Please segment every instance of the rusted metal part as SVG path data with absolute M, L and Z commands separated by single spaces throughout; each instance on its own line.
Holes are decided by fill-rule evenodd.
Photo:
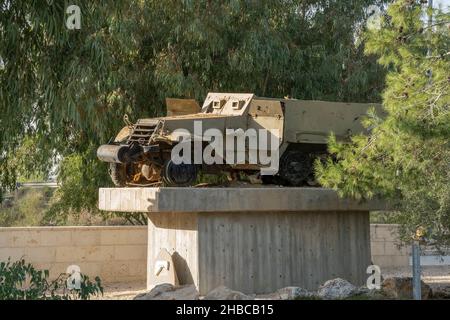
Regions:
M 161 177 L 161 167 L 158 166 L 153 163 L 149 164 L 143 164 L 141 168 L 141 172 L 143 177 L 145 177 L 146 180 L 151 181 L 159 181 Z

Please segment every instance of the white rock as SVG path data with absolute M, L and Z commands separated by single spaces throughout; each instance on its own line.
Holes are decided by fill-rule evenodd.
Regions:
M 204 298 L 204 300 L 254 300 L 254 297 L 237 291 L 232 290 L 224 286 L 219 286 L 208 293 Z
M 317 295 L 324 299 L 343 299 L 351 296 L 357 293 L 359 289 L 352 284 L 346 280 L 339 278 L 334 279 L 326 281 L 321 287 L 320 285 Z
M 196 288 L 195 285 L 175 286 L 171 284 L 163 284 L 155 286 L 151 291 L 137 296 L 133 300 L 199 300 L 199 293 Z

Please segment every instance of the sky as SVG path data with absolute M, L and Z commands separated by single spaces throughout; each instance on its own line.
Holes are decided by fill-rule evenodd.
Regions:
M 444 9 L 444 11 L 448 11 L 448 7 L 450 6 L 450 0 L 434 0 L 433 5 L 435 7 L 439 7 L 439 5 L 442 5 L 442 9 Z

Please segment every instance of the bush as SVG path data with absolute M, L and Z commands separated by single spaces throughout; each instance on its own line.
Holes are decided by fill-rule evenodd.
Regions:
M 37 226 L 41 225 L 45 210 L 47 210 L 49 200 L 52 195 L 53 190 L 49 188 L 38 189 L 30 188 L 22 188 L 16 191 L 16 197 L 5 200 L 0 209 L 0 226 L 4 227 L 29 226 Z
M 73 300 L 77 299 L 86 300 L 95 295 L 103 294 L 103 288 L 99 277 L 95 277 L 95 282 L 91 282 L 88 276 L 80 274 L 80 289 L 73 289 L 68 286 L 71 281 L 71 275 L 64 273 L 59 276 L 55 281 L 48 281 L 49 274 L 49 270 L 37 270 L 23 259 L 13 262 L 9 261 L 0 263 L 0 300 Z

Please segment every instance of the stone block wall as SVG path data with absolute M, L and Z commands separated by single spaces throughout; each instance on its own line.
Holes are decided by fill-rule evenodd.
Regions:
M 9 256 L 13 260 L 24 258 L 38 268 L 50 270 L 51 277 L 55 278 L 61 273 L 66 271 L 68 266 L 75 264 L 81 268 L 81 272 L 91 277 L 98 276 L 106 283 L 136 281 L 145 281 L 147 264 L 147 226 L 79 226 L 75 227 L 36 227 L 14 228 L 0 228 L 0 261 L 6 261 Z M 382 268 L 407 267 L 409 263 L 410 248 L 397 248 L 396 225 L 372 224 L 370 228 L 372 261 Z
M 83 273 L 91 277 L 100 276 L 103 282 L 145 281 L 146 272 L 147 238 L 147 226 L 138 227 L 130 226 L 106 227 L 41 227 L 19 228 L 0 228 L 0 261 L 6 261 L 10 256 L 12 260 L 17 260 L 23 257 L 26 261 L 31 263 L 37 268 L 50 270 L 50 278 L 55 278 L 61 273 L 65 272 L 70 265 L 78 265 Z
M 409 267 L 410 246 L 398 248 L 397 231 L 397 225 L 381 224 L 371 224 L 370 230 L 371 234 L 371 251 L 373 263 L 383 268 L 388 268 Z

